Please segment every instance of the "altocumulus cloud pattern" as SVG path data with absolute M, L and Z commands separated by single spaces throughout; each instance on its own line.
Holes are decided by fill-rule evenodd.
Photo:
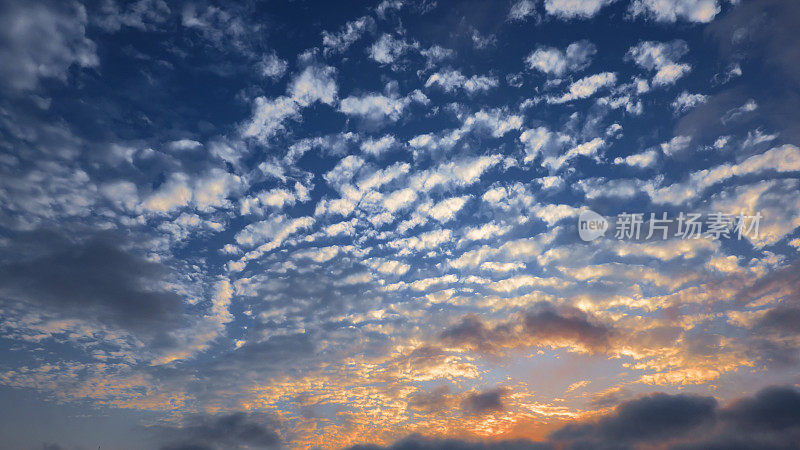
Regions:
M 800 443 L 800 123 L 800 3 L 793 0 L 425 0 L 331 1 L 1 0 L 0 10 L 0 449 L 503 449 L 793 449 Z M 579 237 L 580 216 L 593 220 L 591 240 Z

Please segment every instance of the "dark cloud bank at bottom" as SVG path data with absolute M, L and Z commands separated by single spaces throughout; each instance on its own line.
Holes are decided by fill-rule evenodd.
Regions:
M 546 441 L 536 442 L 528 440 L 486 441 L 471 441 L 456 439 L 436 439 L 413 435 L 386 446 L 368 445 L 356 445 L 345 450 L 546 450 L 613 449 L 617 450 L 653 448 L 675 450 L 786 450 L 800 448 L 800 389 L 793 386 L 770 386 L 751 396 L 741 398 L 722 407 L 713 397 L 697 395 L 655 393 L 622 403 L 608 414 L 592 421 L 570 423 L 552 432 Z M 280 424 L 269 416 L 242 412 L 227 415 L 209 416 L 197 415 L 187 418 L 182 427 L 162 427 L 157 430 L 161 450 L 209 450 L 239 448 L 284 449 L 279 432 Z
M 664 448 L 674 450 L 715 450 L 800 449 L 800 389 L 789 386 L 774 386 L 763 389 L 753 396 L 740 399 L 722 407 L 712 396 L 653 394 L 620 404 L 613 412 L 594 421 L 569 424 L 551 433 L 546 442 L 536 442 L 524 440 L 492 442 L 473 442 L 461 440 L 443 440 L 412 436 L 387 446 L 357 445 L 348 450 L 489 450 L 608 449 Z

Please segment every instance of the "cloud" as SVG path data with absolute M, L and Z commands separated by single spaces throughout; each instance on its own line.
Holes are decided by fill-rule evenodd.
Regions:
M 736 216 L 740 214 L 753 215 L 758 212 L 764 217 L 759 225 L 757 237 L 754 231 L 748 234 L 744 233 L 743 239 L 747 238 L 757 249 L 780 241 L 800 225 L 800 199 L 791 193 L 799 187 L 797 180 L 787 179 L 785 180 L 772 180 L 737 186 L 711 198 L 709 209 Z M 738 238 L 738 233 L 731 234 Z
M 363 152 L 376 157 L 392 149 L 398 143 L 393 135 L 385 135 L 378 139 L 368 138 L 361 144 L 360 148 Z
M 340 190 L 346 185 L 350 183 L 358 171 L 363 166 L 364 162 L 361 158 L 355 155 L 348 155 L 340 160 L 335 167 L 322 177 L 333 187 Z
M 661 22 L 675 22 L 682 19 L 690 22 L 705 23 L 711 22 L 721 10 L 718 0 L 636 0 L 629 6 L 629 11 L 633 17 L 643 16 L 646 18 Z
M 636 443 L 653 443 L 667 441 L 675 437 L 684 435 L 713 422 L 718 403 L 713 398 L 687 395 L 671 395 L 658 393 L 650 395 L 619 405 L 614 412 L 593 423 L 568 425 L 550 435 L 552 440 L 569 443 L 573 448 L 602 448 L 611 443 L 619 445 L 628 445 Z
M 41 80 L 50 78 L 66 81 L 69 68 L 74 65 L 85 68 L 99 66 L 95 43 L 86 36 L 87 16 L 85 8 L 80 3 L 66 2 L 46 2 L 11 1 L 4 3 L 0 10 L 0 80 L 0 84 L 13 91 L 23 91 L 37 88 Z
M 126 8 L 122 8 L 117 2 L 111 1 L 104 3 L 102 8 L 93 21 L 99 25 L 102 29 L 108 32 L 115 32 L 120 30 L 123 26 L 145 31 L 156 29 L 169 19 L 171 11 L 165 1 L 161 0 L 139 0 L 135 2 L 122 2 Z
M 413 203 L 417 198 L 417 193 L 412 189 L 406 188 L 404 189 L 397 190 L 384 197 L 382 204 L 385 209 L 391 213 L 393 213 Z
M 254 137 L 262 141 L 266 141 L 285 129 L 285 122 L 289 119 L 299 120 L 302 108 L 307 107 L 318 101 L 331 106 L 337 99 L 338 87 L 334 78 L 336 71 L 333 67 L 312 65 L 307 67 L 297 76 L 293 79 L 288 88 L 288 96 L 282 96 L 271 99 L 262 96 L 256 97 L 251 120 L 242 126 L 242 135 L 246 137 Z
M 610 414 L 593 423 L 569 425 L 551 434 L 550 439 L 555 442 L 574 446 L 605 447 L 611 443 L 661 445 L 671 449 L 752 448 L 789 448 L 800 435 L 800 416 L 797 412 L 800 405 L 800 393 L 796 387 L 782 386 L 772 386 L 763 389 L 751 397 L 741 398 L 720 409 L 715 399 L 697 395 L 682 395 L 654 394 L 621 404 Z
M 537 340 L 558 342 L 563 340 L 575 342 L 591 350 L 600 350 L 607 349 L 612 335 L 612 330 L 606 326 L 599 323 L 588 314 L 575 308 L 563 307 L 557 308 L 545 303 L 540 303 L 532 308 L 524 317 L 525 331 Z
M 489 391 L 469 393 L 462 401 L 462 408 L 470 413 L 477 414 L 484 414 L 504 410 L 503 398 L 509 393 L 505 388 L 496 388 Z
M 237 412 L 225 415 L 197 415 L 188 417 L 182 427 L 160 427 L 159 432 L 162 441 L 169 442 L 159 448 L 162 450 L 193 450 L 206 449 L 211 450 L 237 448 L 277 449 L 282 447 L 280 435 L 275 431 L 275 423 L 265 415 L 252 413 Z
M 396 38 L 389 34 L 383 34 L 372 46 L 368 48 L 367 52 L 370 58 L 382 65 L 392 64 L 405 53 L 408 49 L 417 47 L 417 43 L 410 44 L 401 38 Z
M 440 186 L 445 189 L 455 187 L 467 186 L 478 181 L 484 172 L 500 163 L 501 159 L 500 155 L 486 155 L 470 158 L 466 158 L 456 161 L 443 163 L 433 168 L 418 172 L 411 176 L 410 181 L 410 186 L 416 190 L 426 192 Z
M 653 86 L 660 86 L 674 84 L 679 79 L 691 71 L 691 67 L 687 64 L 684 63 L 680 64 L 670 64 L 660 68 L 653 77 L 652 82 Z
M 486 91 L 497 86 L 498 82 L 497 78 L 484 76 L 474 75 L 470 77 L 466 77 L 458 71 L 454 70 L 448 70 L 435 73 L 430 76 L 425 83 L 425 87 L 430 87 L 434 85 L 438 86 L 446 92 L 450 93 L 455 91 L 461 89 L 471 94 L 480 91 Z
M 62 317 L 91 320 L 97 325 L 127 330 L 144 338 L 149 338 L 178 324 L 184 298 L 166 287 L 171 270 L 162 264 L 150 261 L 118 246 L 119 237 L 98 235 L 79 242 L 73 242 L 59 235 L 50 233 L 36 232 L 18 236 L 18 245 L 27 242 L 30 247 L 14 259 L 8 258 L 0 264 L 0 295 L 11 300 L 27 303 L 46 310 L 55 310 Z M 7 256 L 14 254 L 9 250 Z
M 607 72 L 603 72 L 585 77 L 572 83 L 569 88 L 567 93 L 565 93 L 560 97 L 555 97 L 547 96 L 547 103 L 558 104 L 568 102 L 573 100 L 587 98 L 593 95 L 599 90 L 606 87 L 613 86 L 616 82 L 617 78 L 615 73 Z
M 575 308 L 565 306 L 557 307 L 548 303 L 539 302 L 518 317 L 510 321 L 491 324 L 485 322 L 475 315 L 466 315 L 458 322 L 441 333 L 440 337 L 446 344 L 464 346 L 481 352 L 492 353 L 504 353 L 506 349 L 533 347 L 571 348 L 576 351 L 587 352 L 602 352 L 610 349 L 613 332 L 611 328 L 601 324 L 597 320 L 586 313 Z
M 782 0 L 765 0 L 758 2 L 738 2 L 708 25 L 706 32 L 718 44 L 719 56 L 735 75 L 745 66 L 750 75 L 756 74 L 757 82 L 746 82 L 743 78 L 733 86 L 711 96 L 705 104 L 699 106 L 684 117 L 678 126 L 695 134 L 712 135 L 728 134 L 752 122 L 773 132 L 778 132 L 788 142 L 796 142 L 800 136 L 800 128 L 797 121 L 791 118 L 800 107 L 800 67 L 795 56 L 800 50 L 800 36 L 794 31 L 796 22 L 800 19 L 800 3 Z M 725 127 L 718 120 L 728 111 L 744 104 L 751 99 L 758 105 L 758 113 L 739 116 Z
M 793 172 L 800 171 L 800 149 L 790 145 L 786 145 L 770 149 L 761 154 L 754 155 L 737 164 L 726 163 L 709 169 L 705 169 L 691 173 L 686 181 L 659 188 L 653 183 L 647 183 L 644 187 L 653 202 L 660 203 L 680 204 L 701 194 L 709 187 L 737 176 L 743 176 L 761 173 L 766 171 L 787 172 Z
M 544 158 L 544 164 L 554 170 L 558 170 L 569 161 L 579 156 L 592 157 L 596 156 L 600 149 L 602 149 L 605 145 L 605 141 L 601 138 L 594 138 L 593 140 L 580 144 L 570 149 L 562 155 L 555 157 L 556 156 Z
M 200 211 L 211 211 L 216 208 L 226 209 L 233 206 L 227 197 L 243 188 L 243 180 L 238 176 L 221 169 L 215 168 L 204 174 L 193 179 L 183 173 L 174 173 L 159 187 L 142 201 L 141 206 L 146 211 L 163 214 L 192 205 Z
M 684 90 L 672 103 L 671 106 L 676 113 L 685 113 L 698 105 L 707 102 L 708 96 L 701 94 L 691 94 Z
M 758 105 L 756 101 L 752 99 L 750 99 L 740 106 L 732 108 L 725 112 L 722 118 L 720 119 L 723 124 L 726 124 L 733 121 L 741 116 L 754 111 L 758 109 Z
M 387 12 L 393 10 L 398 11 L 402 9 L 404 5 L 404 0 L 383 0 L 374 8 L 379 17 L 385 18 Z
M 455 55 L 455 51 L 438 45 L 435 45 L 425 49 L 420 50 L 420 54 L 426 58 L 425 70 L 431 69 L 441 62 L 454 57 Z
M 548 14 L 553 15 L 562 19 L 566 20 L 575 18 L 586 19 L 593 17 L 599 12 L 601 8 L 617 0 L 545 0 L 544 7 Z
M 569 72 L 576 72 L 586 68 L 590 65 L 592 57 L 596 54 L 597 50 L 596 46 L 587 40 L 583 40 L 572 43 L 563 51 L 553 47 L 540 47 L 526 57 L 525 61 L 528 67 L 532 70 L 537 70 L 548 75 L 561 76 Z
M 458 212 L 462 209 L 470 198 L 467 194 L 466 196 L 452 197 L 441 201 L 431 206 L 426 205 L 422 205 L 419 210 L 441 223 L 447 222 L 453 219 Z
M 282 59 L 273 51 L 273 52 L 267 54 L 262 57 L 257 66 L 260 73 L 263 77 L 277 80 L 283 77 L 287 70 L 288 66 L 286 61 Z
M 617 157 L 614 161 L 615 164 L 624 164 L 637 167 L 644 168 L 652 167 L 658 161 L 658 153 L 652 149 L 641 153 L 630 155 L 626 157 Z
M 567 424 L 550 433 L 546 440 L 537 442 L 529 440 L 482 441 L 448 440 L 412 436 L 385 447 L 370 445 L 356 445 L 348 450 L 427 450 L 442 449 L 475 450 L 594 449 L 664 448 L 669 450 L 754 448 L 792 448 L 800 435 L 800 391 L 794 386 L 771 386 L 761 390 L 753 396 L 741 398 L 723 407 L 712 397 L 690 394 L 677 394 L 655 393 L 622 403 L 611 411 L 596 418 Z M 488 391 L 487 403 L 492 406 L 499 392 Z M 481 394 L 468 394 L 473 398 Z
M 412 250 L 420 251 L 430 249 L 440 245 L 450 240 L 452 236 L 452 232 L 447 229 L 442 229 L 440 230 L 434 230 L 407 238 L 398 239 L 387 243 L 389 247 L 397 249 L 405 253 L 409 253 Z
M 188 139 L 179 139 L 181 140 L 171 141 L 167 145 L 171 150 L 182 151 L 189 150 L 193 150 L 202 147 L 202 143 L 194 140 Z
M 363 36 L 365 32 L 375 27 L 375 20 L 368 16 L 364 16 L 352 21 L 347 22 L 341 30 L 337 33 L 333 33 L 326 31 L 322 32 L 324 52 L 326 55 L 336 53 L 341 53 L 345 51 L 354 43 Z
M 251 120 L 245 124 L 241 134 L 246 137 L 255 137 L 263 141 L 267 140 L 275 135 L 279 132 L 285 130 L 284 122 L 288 119 L 296 119 L 300 117 L 300 106 L 291 98 L 282 96 L 274 99 L 268 99 L 264 97 L 256 97 Z
M 434 412 L 439 412 L 453 406 L 454 395 L 450 391 L 447 385 L 435 387 L 430 392 L 418 392 L 409 397 L 408 404 L 409 409 L 417 411 Z
M 523 131 L 520 135 L 519 140 L 524 145 L 525 153 L 524 162 L 528 163 L 534 160 L 538 155 L 547 150 L 557 150 L 564 145 L 566 145 L 570 140 L 569 136 L 563 135 L 557 132 L 553 132 L 543 126 Z
M 679 40 L 675 40 L 670 42 L 665 43 L 650 41 L 644 41 L 630 48 L 626 55 L 626 59 L 632 60 L 642 68 L 656 72 L 652 80 L 652 84 L 656 86 L 661 86 L 673 84 L 679 79 L 691 71 L 691 66 L 685 63 L 676 62 L 688 52 L 688 46 L 685 41 Z
M 317 101 L 327 104 L 333 104 L 337 97 L 338 88 L 334 76 L 336 71 L 333 67 L 327 66 L 309 66 L 303 70 L 303 72 L 293 80 L 289 88 L 289 93 L 294 101 L 299 105 L 304 107 Z
M 249 224 L 243 230 L 236 234 L 235 239 L 239 245 L 248 246 L 255 246 L 266 243 L 273 248 L 283 242 L 283 240 L 291 234 L 301 229 L 309 227 L 314 223 L 314 219 L 309 217 L 290 219 L 284 216 L 276 216 L 266 220 Z
M 349 116 L 353 116 L 360 117 L 372 123 L 381 124 L 387 121 L 397 121 L 401 116 L 406 108 L 413 103 L 427 104 L 429 100 L 422 92 L 416 90 L 404 97 L 400 97 L 394 94 L 385 95 L 375 93 L 358 96 L 350 96 L 341 100 L 339 107 L 339 111 Z
M 357 445 L 349 448 L 348 450 L 554 450 L 551 445 L 543 443 L 538 443 L 525 440 L 490 442 L 492 441 L 467 441 L 455 439 L 442 439 L 428 438 L 414 435 L 387 446 L 371 445 Z
M 666 142 L 661 143 L 660 147 L 663 153 L 668 156 L 673 156 L 679 152 L 683 151 L 688 147 L 692 140 L 690 136 L 676 136 Z
M 524 21 L 531 17 L 537 17 L 535 5 L 531 0 L 519 0 L 511 6 L 508 15 L 508 20 L 513 21 Z

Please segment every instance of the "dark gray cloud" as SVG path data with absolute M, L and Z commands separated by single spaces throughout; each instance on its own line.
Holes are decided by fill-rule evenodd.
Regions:
M 380 450 L 384 449 L 389 450 L 541 450 L 552 449 L 553 447 L 546 443 L 540 443 L 523 440 L 506 441 L 496 442 L 473 442 L 453 439 L 449 440 L 443 439 L 429 439 L 419 436 L 412 436 L 385 447 L 373 445 L 359 445 L 351 447 L 349 450 Z
M 462 408 L 469 413 L 482 414 L 498 411 L 502 411 L 504 407 L 503 399 L 508 393 L 507 389 L 503 388 L 497 388 L 486 391 L 467 394 L 462 402 Z
M 761 390 L 753 397 L 744 398 L 734 402 L 724 409 L 721 414 L 722 418 L 733 427 L 745 429 L 772 430 L 782 430 L 800 427 L 800 390 L 790 387 L 773 386 Z
M 510 340 L 513 334 L 513 330 L 509 325 L 503 324 L 493 327 L 488 326 L 477 315 L 469 314 L 463 317 L 459 322 L 442 332 L 441 336 L 442 340 L 448 343 L 470 345 L 479 350 L 484 351 L 492 351 L 498 349 Z
M 717 403 L 713 398 L 687 395 L 671 395 L 659 393 L 621 404 L 616 409 L 614 413 L 593 423 L 568 425 L 553 433 L 551 437 L 556 441 L 569 443 L 572 447 L 585 448 L 612 448 L 609 444 L 622 446 L 650 442 L 661 442 L 708 424 L 714 421 Z
M 180 295 L 167 290 L 162 285 L 170 270 L 162 264 L 150 261 L 121 248 L 112 236 L 96 236 L 80 242 L 74 242 L 52 232 L 18 233 L 15 237 L 15 245 L 0 262 L 0 294 L 6 299 L 26 303 L 57 312 L 63 316 L 80 318 L 146 335 L 176 325 L 180 319 L 182 299 Z
M 451 404 L 453 397 L 448 386 L 439 386 L 428 392 L 423 392 L 417 393 L 411 396 L 408 401 L 408 407 L 414 410 L 418 410 L 428 412 L 436 412 L 444 410 Z
M 162 437 L 167 444 L 159 447 L 163 450 L 206 450 L 247 448 L 272 449 L 281 447 L 281 437 L 274 429 L 275 425 L 273 421 L 266 416 L 239 412 L 227 415 L 215 416 L 196 416 L 189 418 L 182 428 L 166 428 L 161 430 Z
M 416 450 L 441 449 L 486 450 L 493 449 L 516 450 L 539 449 L 614 449 L 643 448 L 690 449 L 795 449 L 800 441 L 800 389 L 792 386 L 772 386 L 761 390 L 753 396 L 739 399 L 722 408 L 713 397 L 694 395 L 675 395 L 657 393 L 622 403 L 604 417 L 588 422 L 568 424 L 553 432 L 544 443 L 523 440 L 492 442 L 473 442 L 461 440 L 438 440 L 412 436 L 385 447 L 375 446 L 353 446 L 350 450 Z
M 582 344 L 591 349 L 602 350 L 607 348 L 612 332 L 610 328 L 600 324 L 586 313 L 575 308 L 567 307 L 556 308 L 546 303 L 540 303 L 525 315 L 524 322 L 527 333 L 537 338 L 544 339 L 568 339 Z
M 690 437 L 690 442 L 674 445 L 673 449 L 707 449 L 711 450 L 734 449 L 796 449 L 800 438 L 800 391 L 796 387 L 782 386 L 773 386 L 762 390 L 752 397 L 746 397 L 732 403 L 718 412 L 718 426 L 709 433 Z
M 484 352 L 497 352 L 503 349 L 529 345 L 537 345 L 546 346 L 550 345 L 573 344 L 580 345 L 593 352 L 603 351 L 609 347 L 613 330 L 586 313 L 573 307 L 552 305 L 542 301 L 514 320 L 490 326 L 477 316 L 472 314 L 464 316 L 460 322 L 442 332 L 441 340 L 453 344 L 467 345 Z
M 800 308 L 788 306 L 779 306 L 768 311 L 758 322 L 755 326 L 756 331 L 767 331 L 775 333 L 781 336 L 797 335 L 800 331 Z

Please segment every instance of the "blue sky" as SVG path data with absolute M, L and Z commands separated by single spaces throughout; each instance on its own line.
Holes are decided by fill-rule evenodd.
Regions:
M 800 249 L 800 133 L 796 119 L 800 41 L 793 30 L 800 11 L 792 1 L 632 0 L 293 2 L 116 1 L 32 2 L 9 0 L 0 5 L 0 396 L 0 448 L 342 448 L 363 444 L 401 448 L 448 448 L 469 442 L 481 449 L 512 438 L 520 448 L 620 445 L 698 446 L 795 442 L 800 421 L 782 412 L 778 399 L 799 405 L 797 253 Z M 651 213 L 676 218 L 683 213 L 761 216 L 758 232 L 721 239 L 682 239 L 673 221 L 667 239 L 615 239 L 616 217 L 624 213 L 643 214 L 646 232 Z M 610 220 L 612 231 L 585 243 L 577 233 L 578 216 L 589 209 Z M 756 437 L 737 433 L 763 421 L 771 431 Z M 696 412 L 685 422 L 669 420 L 671 408 Z M 626 424 L 643 417 L 645 429 Z

